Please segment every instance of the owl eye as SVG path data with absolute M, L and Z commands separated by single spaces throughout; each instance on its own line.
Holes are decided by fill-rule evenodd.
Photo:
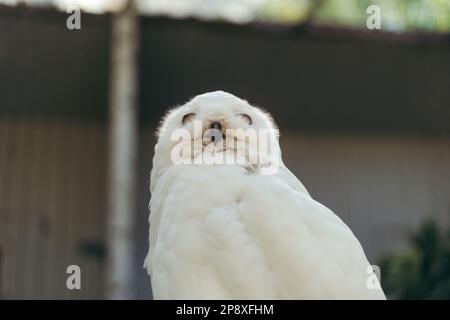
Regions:
M 244 120 L 248 122 L 249 125 L 251 125 L 253 121 L 252 122 L 252 118 L 248 115 L 243 113 L 237 115 L 239 116 L 244 119 Z
M 183 126 L 186 122 L 192 121 L 192 118 L 197 114 L 193 113 L 189 113 L 185 115 L 184 115 L 182 119 L 182 122 Z

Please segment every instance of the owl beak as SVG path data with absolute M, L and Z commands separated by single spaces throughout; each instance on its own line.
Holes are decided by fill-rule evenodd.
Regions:
M 221 123 L 217 121 L 212 121 L 214 122 L 211 122 L 209 130 L 209 137 L 210 141 L 216 144 L 223 140 L 225 136 L 223 132 L 222 131 L 223 127 Z

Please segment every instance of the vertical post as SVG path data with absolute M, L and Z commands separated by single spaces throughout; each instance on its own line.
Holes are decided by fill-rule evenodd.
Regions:
M 133 226 L 135 213 L 137 142 L 137 90 L 138 36 L 138 23 L 134 3 L 130 0 L 122 11 L 115 13 L 112 17 L 111 63 L 109 108 L 109 160 L 108 207 L 107 232 L 107 246 L 108 252 L 106 282 L 106 298 L 111 299 L 130 299 L 134 298 L 133 283 L 133 270 L 135 258 Z

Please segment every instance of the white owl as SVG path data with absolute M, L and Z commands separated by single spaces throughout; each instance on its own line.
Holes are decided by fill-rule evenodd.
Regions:
M 149 249 L 144 265 L 151 278 L 154 299 L 386 299 L 377 279 L 367 270 L 372 270 L 359 242 L 344 222 L 329 209 L 312 198 L 302 184 L 283 164 L 278 139 L 278 132 L 270 116 L 236 96 L 222 91 L 216 91 L 197 96 L 187 103 L 170 111 L 163 121 L 158 134 L 151 176 L 150 226 Z M 269 140 L 276 143 L 261 143 L 262 135 L 255 140 L 244 134 L 252 131 L 269 133 Z M 218 155 L 234 155 L 234 161 L 218 161 Z M 262 171 L 266 168 L 276 166 L 276 170 Z

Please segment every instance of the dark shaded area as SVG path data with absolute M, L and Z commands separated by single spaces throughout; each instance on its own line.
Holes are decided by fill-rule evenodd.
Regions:
M 104 117 L 106 113 L 108 81 L 110 30 L 110 17 L 81 14 L 82 29 L 71 31 L 66 28 L 66 20 L 69 15 L 50 9 L 13 8 L 0 6 L 0 113 L 4 114 L 25 113 L 29 115 L 58 115 L 100 117 Z
M 236 26 L 224 23 L 209 23 L 192 20 L 172 20 L 167 18 L 143 17 L 141 34 L 140 99 L 142 120 L 156 122 L 167 108 L 183 102 L 199 93 L 220 89 L 232 92 L 270 111 L 280 125 L 303 129 L 377 131 L 427 132 L 435 133 L 450 132 L 450 42 L 448 36 L 426 35 L 396 35 L 370 31 L 353 31 L 333 28 L 305 26 L 299 28 L 259 25 Z M 82 15 L 82 31 L 70 31 L 64 26 L 68 15 L 50 10 L 0 7 L 0 79 L 1 113 L 15 113 L 19 112 L 97 117 L 103 120 L 106 116 L 110 33 L 110 16 Z
M 232 27 L 187 21 L 170 21 L 162 19 L 144 19 L 143 24 L 141 93 L 144 117 L 160 116 L 162 108 L 182 102 L 195 95 L 207 91 L 221 89 L 229 91 L 269 110 L 278 122 L 285 126 L 313 129 L 336 129 L 426 131 L 438 132 L 450 130 L 450 47 L 447 41 L 423 41 L 418 37 L 415 42 L 409 37 L 397 37 L 398 42 L 394 42 L 395 37 L 388 35 L 384 38 L 378 34 L 363 40 L 363 35 L 370 32 L 328 32 L 324 29 L 299 30 L 277 29 L 272 30 Z
M 106 248 L 104 243 L 100 240 L 94 240 L 90 239 L 92 240 L 84 240 L 79 243 L 78 246 L 80 253 L 86 256 L 90 257 L 94 259 L 105 259 L 106 255 Z

